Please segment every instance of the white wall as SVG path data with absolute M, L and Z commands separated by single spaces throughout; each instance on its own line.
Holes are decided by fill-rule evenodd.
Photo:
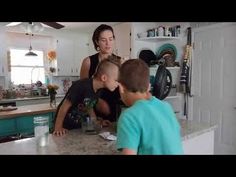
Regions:
M 153 51 L 154 52 L 156 48 L 156 44 L 154 42 L 144 41 L 138 41 L 136 40 L 138 32 L 139 33 L 144 32 L 150 29 L 157 27 L 156 24 L 157 23 L 146 23 L 142 22 L 144 23 L 132 23 L 131 30 L 131 58 L 138 58 L 138 56 L 141 50 L 145 49 L 149 49 Z
M 91 32 L 91 34 L 90 32 L 88 36 L 89 40 L 88 38 L 89 52 L 88 50 L 89 55 L 93 55 L 93 54 L 97 53 L 97 52 L 94 47 L 94 45 L 92 39 L 93 32 Z
M 192 28 L 196 28 L 210 25 L 215 24 L 220 22 L 191 22 L 190 25 Z

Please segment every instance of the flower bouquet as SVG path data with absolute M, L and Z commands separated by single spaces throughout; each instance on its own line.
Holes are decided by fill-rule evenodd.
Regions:
M 58 86 L 54 84 L 50 84 L 48 85 L 47 86 L 48 91 L 50 98 L 50 105 L 51 107 L 55 106 L 56 108 L 56 94 L 57 94 L 56 90 L 59 89 L 59 86 Z
M 51 62 L 56 59 L 56 51 L 52 50 L 47 53 L 47 57 L 49 61 L 50 62 Z

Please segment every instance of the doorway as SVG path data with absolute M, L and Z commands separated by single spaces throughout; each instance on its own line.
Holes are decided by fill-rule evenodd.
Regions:
M 194 97 L 190 98 L 191 119 L 201 122 L 207 122 L 210 124 L 217 124 L 218 126 L 215 133 L 215 154 L 236 154 L 236 81 L 236 23 L 221 23 L 205 27 L 201 27 L 193 30 L 194 40 L 194 45 L 192 65 L 192 88 Z

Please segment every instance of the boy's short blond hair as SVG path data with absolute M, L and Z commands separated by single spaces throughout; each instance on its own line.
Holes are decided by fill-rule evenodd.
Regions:
M 101 61 L 98 65 L 95 73 L 94 76 L 95 77 L 102 76 L 100 75 L 105 74 L 109 75 L 111 70 L 115 69 L 114 68 L 114 67 L 118 67 L 119 70 L 121 64 L 120 63 L 120 59 L 115 56 L 109 56 L 109 57 Z

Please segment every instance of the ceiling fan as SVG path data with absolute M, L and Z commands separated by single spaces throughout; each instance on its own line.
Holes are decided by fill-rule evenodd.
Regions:
M 37 27 L 42 27 L 42 23 L 43 24 L 56 29 L 60 29 L 66 26 L 59 24 L 61 23 L 53 22 L 12 22 L 6 25 L 7 27 L 20 25 L 24 23 L 28 25 L 28 26 L 32 26 L 33 27 L 37 25 Z

